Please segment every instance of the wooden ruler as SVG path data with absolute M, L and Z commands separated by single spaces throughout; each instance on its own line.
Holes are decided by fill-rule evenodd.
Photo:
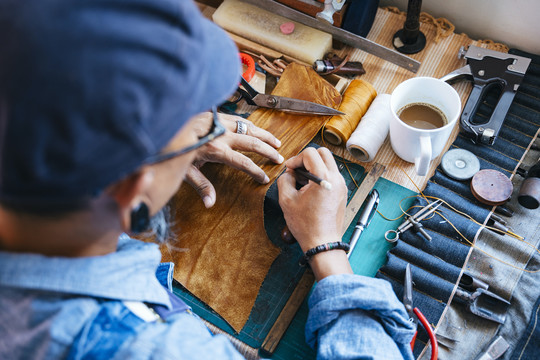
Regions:
M 298 309 L 312 288 L 315 281 L 313 272 L 308 268 L 304 273 L 296 287 L 270 330 L 260 349 L 267 354 L 272 354 L 280 341 L 295 315 Z M 344 234 L 348 227 L 355 217 L 369 193 L 385 170 L 383 165 L 376 163 L 368 173 L 349 202 L 346 209 L 343 233 Z

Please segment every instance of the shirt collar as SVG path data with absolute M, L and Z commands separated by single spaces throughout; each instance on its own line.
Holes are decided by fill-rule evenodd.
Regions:
M 58 257 L 50 257 L 37 254 L 23 253 L 0 252 L 0 286 L 14 287 L 23 289 L 47 291 L 88 296 L 108 299 L 138 301 L 162 305 L 170 307 L 170 300 L 165 289 L 156 278 L 156 270 L 161 259 L 161 255 L 157 245 L 134 240 L 125 235 L 119 237 L 118 247 L 116 252 L 101 256 L 76 258 Z

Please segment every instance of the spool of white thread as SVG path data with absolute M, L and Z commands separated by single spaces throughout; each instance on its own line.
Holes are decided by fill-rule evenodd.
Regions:
M 390 105 L 390 94 L 379 94 L 373 101 L 365 115 L 362 118 L 357 127 L 347 142 L 346 147 L 353 157 L 362 162 L 368 162 L 373 161 L 378 151 L 384 142 L 389 132 L 389 123 L 392 116 Z

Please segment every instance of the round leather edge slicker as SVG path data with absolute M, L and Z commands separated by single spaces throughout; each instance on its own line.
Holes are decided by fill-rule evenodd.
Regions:
M 485 204 L 494 206 L 501 205 L 510 199 L 513 190 L 513 186 L 511 180 L 501 172 L 493 169 L 485 169 L 476 173 L 473 177 L 470 185 L 472 193 L 477 200 Z
M 480 169 L 480 163 L 477 157 L 471 152 L 467 150 L 458 148 L 450 150 L 443 155 L 441 162 L 441 167 L 444 173 L 451 178 L 460 181 L 471 179 Z

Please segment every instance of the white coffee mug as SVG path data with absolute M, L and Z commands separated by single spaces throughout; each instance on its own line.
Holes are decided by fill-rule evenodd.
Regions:
M 404 160 L 415 164 L 417 174 L 424 177 L 428 172 L 430 161 L 441 153 L 455 126 L 461 111 L 461 103 L 460 98 L 454 88 L 447 83 L 438 79 L 429 77 L 416 77 L 405 81 L 398 85 L 391 95 L 390 104 L 393 116 L 390 121 L 390 135 L 391 145 L 395 153 Z M 404 106 L 416 103 L 425 103 L 433 105 L 444 113 L 447 121 L 446 125 L 433 129 L 421 129 L 408 125 L 399 118 L 398 113 Z

